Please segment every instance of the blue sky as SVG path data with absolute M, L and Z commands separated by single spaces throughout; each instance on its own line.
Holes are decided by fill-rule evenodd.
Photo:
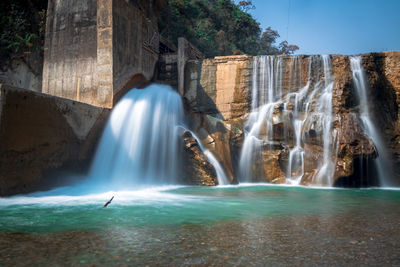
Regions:
M 269 26 L 278 31 L 281 36 L 280 41 L 287 39 L 292 44 L 297 44 L 300 48 L 297 54 L 353 54 L 377 51 L 400 50 L 400 0 L 252 0 L 257 9 L 250 11 L 260 24 L 263 29 Z

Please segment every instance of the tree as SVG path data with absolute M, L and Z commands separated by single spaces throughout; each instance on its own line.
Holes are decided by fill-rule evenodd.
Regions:
M 276 45 L 276 40 L 279 36 L 278 32 L 268 27 L 263 33 L 258 22 L 247 12 L 250 8 L 254 8 L 252 1 L 240 1 L 237 5 L 231 0 L 168 0 L 166 6 L 163 10 L 159 19 L 159 26 L 160 34 L 176 44 L 178 37 L 184 37 L 197 47 L 208 57 L 237 54 L 259 55 L 262 54 L 279 54 L 281 50 Z
M 247 12 L 250 10 L 255 9 L 255 7 L 252 2 L 253 1 L 239 1 L 238 6 L 242 11 Z
M 33 51 L 38 51 L 41 53 L 44 43 L 45 25 L 45 18 L 46 20 L 45 10 L 47 7 L 47 0 L 2 0 L 0 3 L 0 70 L 7 66 L 11 59 L 16 58 L 24 58 L 25 56 Z
M 261 45 L 260 52 L 263 54 L 270 54 L 274 55 L 275 54 L 279 54 L 279 49 L 277 49 L 274 45 L 276 41 L 276 39 L 280 37 L 279 33 L 275 30 L 274 31 L 271 27 L 267 27 L 263 33 L 262 32 L 261 41 L 260 39 Z
M 300 48 L 296 45 L 289 45 L 287 41 L 282 41 L 279 45 L 279 52 L 280 54 L 284 54 L 289 55 L 295 53 L 293 52 L 297 50 Z

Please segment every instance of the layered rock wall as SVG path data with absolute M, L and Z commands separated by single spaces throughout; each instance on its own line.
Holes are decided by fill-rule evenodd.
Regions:
M 243 140 L 242 127 L 246 114 L 250 111 L 249 93 L 251 89 L 251 57 L 247 56 L 234 56 L 230 57 L 217 57 L 214 59 L 207 59 L 203 61 L 195 60 L 187 61 L 185 72 L 185 88 L 183 96 L 185 104 L 189 112 L 190 119 L 189 123 L 191 127 L 201 139 L 206 148 L 213 152 L 223 167 L 232 183 L 237 183 L 237 176 L 235 176 L 235 170 L 237 167 L 238 154 Z
M 231 56 L 199 61 L 191 61 L 186 65 L 184 100 L 188 110 L 190 110 L 192 127 L 200 136 L 205 144 L 211 147 L 227 171 L 232 173 L 232 177 L 238 178 L 238 161 L 244 138 L 244 131 L 243 127 L 251 109 L 251 97 L 253 68 L 253 58 L 246 56 Z M 367 171 L 373 172 L 373 167 L 366 169 L 366 165 L 372 166 L 372 160 L 378 156 L 372 140 L 364 133 L 359 117 L 359 101 L 356 97 L 349 56 L 331 55 L 334 82 L 332 103 L 333 113 L 332 130 L 334 146 L 337 157 L 331 160 L 335 162 L 334 183 L 350 186 L 377 185 L 378 181 L 372 175 L 366 180 L 360 181 Z M 384 134 L 388 149 L 393 159 L 393 180 L 400 183 L 400 159 L 399 124 L 400 52 L 362 54 L 362 59 L 369 83 L 368 96 L 374 119 Z M 288 137 L 294 129 L 281 129 L 284 124 L 280 122 L 281 115 L 277 113 L 274 117 L 274 138 L 278 143 L 264 147 L 262 163 L 268 182 L 283 183 L 288 162 L 287 144 L 280 135 L 284 131 Z M 310 56 L 282 57 L 283 71 L 282 94 L 289 94 L 291 88 L 300 88 L 306 85 L 308 78 L 313 83 L 317 83 L 322 74 L 315 77 L 308 77 L 307 72 L 310 67 L 315 73 L 321 66 L 309 66 Z M 305 153 L 310 157 L 316 159 L 305 162 L 302 184 L 312 184 L 315 175 L 316 163 L 323 154 L 322 140 L 315 139 L 313 131 L 303 133 L 308 138 L 303 138 Z M 210 127 L 218 123 L 219 127 Z
M 362 55 L 364 69 L 368 72 L 369 94 L 371 100 L 370 107 L 372 107 L 372 113 L 374 121 L 376 121 L 378 127 L 382 132 L 382 136 L 388 149 L 389 155 L 393 159 L 394 165 L 392 170 L 389 171 L 393 173 L 392 183 L 400 186 L 400 52 L 386 52 L 382 53 L 373 53 Z
M 396 180 L 400 182 L 400 52 L 386 52 L 384 58 L 384 65 L 383 69 L 387 84 L 386 88 L 395 93 L 396 99 L 395 104 L 397 105 L 393 107 L 391 119 L 386 129 L 386 134 L 390 151 L 393 156 L 395 164 L 393 171 L 397 174 Z

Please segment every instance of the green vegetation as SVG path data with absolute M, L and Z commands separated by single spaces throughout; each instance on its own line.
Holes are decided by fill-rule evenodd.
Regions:
M 294 45 L 289 45 L 286 41 L 276 44 L 276 40 L 279 36 L 278 32 L 269 27 L 262 31 L 258 22 L 247 12 L 255 8 L 251 1 L 240 1 L 236 4 L 230 0 L 166 0 L 166 6 L 162 10 L 159 20 L 159 28 L 162 35 L 172 41 L 177 42 L 178 37 L 184 37 L 204 52 L 207 57 L 222 55 L 243 54 L 255 55 L 266 54 L 290 54 L 299 48 Z M 34 51 L 42 50 L 44 43 L 45 25 L 47 0 L 1 0 L 0 5 L 0 59 L 3 66 L 10 58 L 23 57 Z
M 39 0 L 30 0 L 26 1 L 22 0 L 2 0 L 0 3 L 0 56 L 1 64 L 5 65 L 8 60 L 17 57 L 23 57 L 33 51 L 41 50 L 43 46 L 45 29 L 45 17 L 47 5 L 47 1 Z
M 176 41 L 178 37 L 183 36 L 205 53 L 207 57 L 236 54 L 242 53 L 251 55 L 272 54 L 290 54 L 299 48 L 294 45 L 290 45 L 284 41 L 277 45 L 276 40 L 279 36 L 278 32 L 268 27 L 263 33 L 259 24 L 247 11 L 254 8 L 254 6 L 251 1 L 241 1 L 236 5 L 232 0 L 168 0 L 165 8 L 161 14 L 159 22 L 159 27 L 161 35 L 172 41 Z

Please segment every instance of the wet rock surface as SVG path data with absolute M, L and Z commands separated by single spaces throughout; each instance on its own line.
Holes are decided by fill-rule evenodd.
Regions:
M 184 156 L 183 161 L 184 169 L 183 167 L 184 172 L 182 180 L 183 183 L 188 184 L 197 185 L 214 186 L 218 184 L 217 176 L 214 168 L 210 162 L 207 159 L 200 147 L 197 141 L 190 132 L 186 131 L 183 136 L 184 140 Z

